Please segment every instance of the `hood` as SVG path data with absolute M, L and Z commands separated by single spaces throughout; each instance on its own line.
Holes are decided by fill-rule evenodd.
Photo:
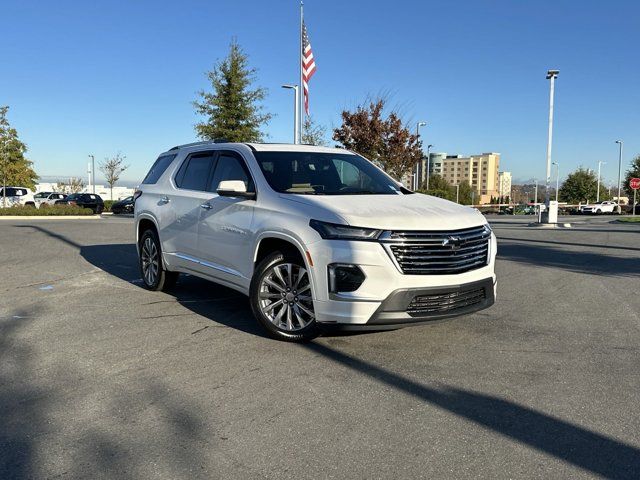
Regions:
M 334 196 L 281 194 L 281 198 L 311 206 L 328 211 L 344 219 L 345 223 L 354 226 L 366 227 L 389 230 L 452 230 L 468 228 L 488 223 L 483 215 L 477 210 L 435 197 L 421 194 L 395 195 L 346 195 Z M 327 221 L 324 217 L 316 219 Z

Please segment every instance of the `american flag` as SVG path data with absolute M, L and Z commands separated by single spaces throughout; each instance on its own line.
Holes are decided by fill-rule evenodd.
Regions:
M 303 93 L 305 111 L 308 116 L 309 114 L 309 90 L 308 83 L 316 70 L 316 66 L 313 54 L 307 33 L 306 26 L 303 21 L 302 34 L 302 53 L 301 57 L 302 67 Z

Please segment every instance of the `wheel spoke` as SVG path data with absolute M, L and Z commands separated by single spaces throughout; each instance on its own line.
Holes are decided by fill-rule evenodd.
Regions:
M 287 278 L 287 285 L 288 287 L 292 287 L 293 286 L 292 273 L 292 265 L 290 264 L 286 264 Z
M 279 305 L 283 304 L 284 300 L 282 299 L 279 300 L 275 302 L 273 302 L 262 309 L 265 314 L 269 312 Z
M 304 312 L 312 318 L 314 318 L 315 317 L 313 311 L 308 309 L 301 304 L 299 303 L 296 305 Z
M 304 321 L 302 314 L 299 308 L 299 305 L 294 305 L 294 313 L 299 324 L 301 328 L 305 327 L 307 323 L 307 322 Z
M 276 283 L 272 280 L 268 278 L 266 278 L 263 280 L 265 284 L 279 291 L 280 292 L 285 292 L 285 289 L 281 286 Z
M 306 276 L 307 272 L 305 269 L 300 269 L 302 270 L 298 277 L 294 286 L 294 289 L 297 289 L 300 284 L 301 280 Z
M 264 292 L 260 292 L 260 294 L 259 295 L 261 299 L 267 299 L 282 298 L 282 295 L 278 293 Z
M 298 295 L 299 295 L 304 292 L 305 292 L 310 289 L 310 284 L 306 284 L 305 286 L 297 290 Z
M 272 322 L 277 326 L 279 326 L 281 320 L 283 315 L 287 310 L 288 312 L 288 304 L 284 303 L 282 307 L 278 313 L 275 318 L 272 319 Z
M 289 330 L 293 330 L 292 315 L 291 310 L 292 312 L 292 308 L 287 308 L 287 319 L 286 317 L 287 329 Z
M 281 269 L 280 271 L 281 265 L 278 265 L 273 269 L 274 273 L 278 280 L 280 280 L 282 286 L 287 287 L 289 286 L 286 281 L 282 274 Z

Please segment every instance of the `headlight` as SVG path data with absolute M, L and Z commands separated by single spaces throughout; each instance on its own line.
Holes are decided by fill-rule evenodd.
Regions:
M 382 232 L 382 230 L 357 227 L 328 223 L 311 219 L 309 225 L 318 232 L 323 239 L 361 240 L 376 240 Z

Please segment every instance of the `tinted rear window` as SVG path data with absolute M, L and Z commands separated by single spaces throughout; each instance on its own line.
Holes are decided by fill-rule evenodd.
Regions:
M 173 161 L 177 154 L 170 154 L 161 156 L 156 160 L 146 176 L 142 182 L 142 184 L 155 184 L 166 170 L 171 163 Z
M 204 191 L 206 187 L 208 177 L 213 161 L 213 154 L 209 152 L 203 153 L 193 154 L 184 162 L 175 178 L 176 185 L 183 189 Z
M 19 188 L 7 187 L 6 190 L 6 196 L 23 196 L 27 194 L 27 190 Z M 0 189 L 0 195 L 4 196 L 5 195 L 2 189 Z

